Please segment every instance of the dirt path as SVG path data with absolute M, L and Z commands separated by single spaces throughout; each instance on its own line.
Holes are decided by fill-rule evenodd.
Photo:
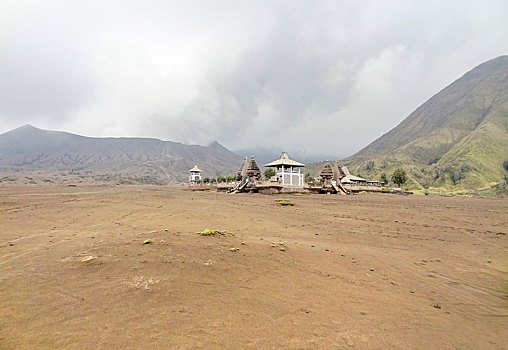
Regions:
M 93 187 L 22 186 L 0 188 L 0 349 L 267 349 L 504 349 L 508 343 L 508 201 L 471 198 L 406 197 L 385 195 L 334 196 L 330 195 L 293 196 L 229 195 L 219 193 L 193 192 L 157 187 Z M 203 237 L 195 233 L 207 228 L 227 230 L 235 235 Z M 274 200 L 285 196 L 296 204 L 292 207 L 280 207 Z M 81 261 L 87 255 L 95 258 L 87 264 Z M 149 237 L 153 244 L 141 244 Z

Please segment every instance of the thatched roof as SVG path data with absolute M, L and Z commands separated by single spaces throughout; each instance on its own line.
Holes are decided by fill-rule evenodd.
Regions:
M 340 180 L 344 183 L 355 182 L 367 182 L 367 180 L 357 176 L 355 176 L 351 174 L 350 173 L 347 167 L 348 166 L 342 166 L 344 167 L 340 168 L 345 174 L 345 177 L 342 179 Z
M 280 158 L 270 163 L 263 165 L 266 167 L 276 167 L 284 165 L 285 166 L 300 167 L 304 167 L 305 165 L 296 161 L 290 159 L 287 153 L 288 152 L 282 152 L 282 154 Z
M 322 169 L 320 173 L 320 177 L 326 179 L 330 179 L 334 176 L 333 171 L 330 161 L 326 161 L 326 162 Z
M 247 169 L 247 176 L 252 177 L 256 177 L 256 178 L 261 176 L 261 172 L 255 160 L 254 156 L 251 156 L 251 159 L 249 165 Z
M 188 170 L 191 172 L 202 172 L 202 170 L 200 170 L 197 166 L 196 164 L 192 169 Z

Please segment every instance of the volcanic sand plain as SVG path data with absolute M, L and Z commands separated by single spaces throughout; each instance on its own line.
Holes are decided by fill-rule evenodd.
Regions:
M 323 195 L 273 195 L 247 194 L 229 195 L 222 193 L 185 191 L 177 188 L 140 186 L 88 187 L 28 186 L 0 186 L 0 349 L 503 349 L 508 345 L 508 239 L 508 200 L 362 194 L 351 196 Z M 223 235 L 203 236 L 196 233 L 208 228 L 228 231 Z M 289 199 L 295 206 L 281 206 L 275 199 Z

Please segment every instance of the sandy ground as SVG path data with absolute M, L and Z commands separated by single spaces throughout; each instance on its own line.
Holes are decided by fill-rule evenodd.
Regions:
M 0 190 L 0 349 L 411 349 L 508 349 L 508 200 L 381 195 L 336 196 L 332 195 L 279 196 L 193 192 L 157 187 L 112 187 L 2 186 Z M 195 233 L 207 228 L 227 230 L 235 235 L 204 237 Z M 286 197 L 296 204 L 292 207 L 280 207 L 274 199 Z M 87 263 L 81 262 L 87 255 L 95 258 Z M 152 244 L 142 244 L 145 239 L 152 239 Z

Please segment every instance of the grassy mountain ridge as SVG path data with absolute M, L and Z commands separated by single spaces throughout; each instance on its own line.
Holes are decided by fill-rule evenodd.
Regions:
M 397 126 L 355 154 L 343 160 L 341 164 L 348 165 L 352 172 L 371 179 L 379 179 L 382 173 L 390 175 L 397 166 L 404 168 L 409 178 L 407 187 L 414 190 L 465 192 L 487 189 L 505 182 L 506 172 L 503 167 L 503 163 L 508 157 L 508 56 L 500 56 L 478 66 L 461 77 L 432 97 L 413 112 Z
M 234 173 L 242 159 L 216 142 L 208 147 L 193 145 L 186 145 L 179 143 L 148 138 L 91 138 L 64 132 L 43 130 L 29 125 L 21 127 L 0 135 L 0 169 L 2 173 L 36 172 L 67 173 L 97 180 L 124 183 L 145 183 L 162 184 L 187 180 L 189 169 L 196 164 L 202 169 L 204 176 L 215 176 Z

